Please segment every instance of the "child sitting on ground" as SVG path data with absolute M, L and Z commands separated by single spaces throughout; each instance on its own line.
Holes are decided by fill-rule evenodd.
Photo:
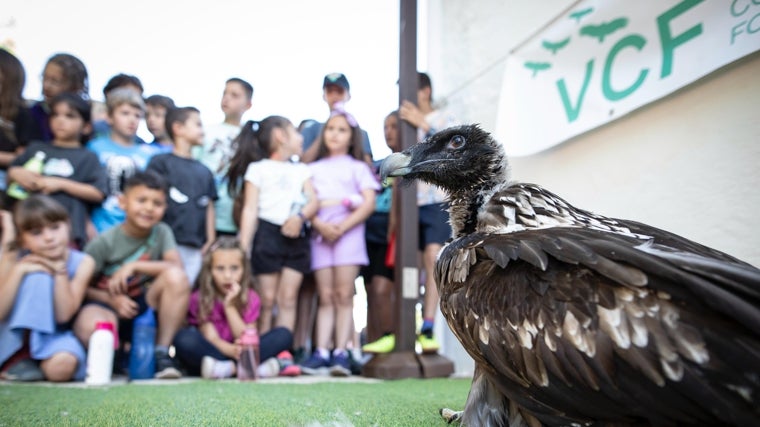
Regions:
M 79 308 L 95 268 L 92 257 L 69 247 L 70 241 L 69 217 L 66 208 L 48 196 L 33 195 L 15 205 L 15 216 L 7 211 L 0 211 L 1 238 L 0 261 L 0 368 L 3 379 L 21 381 L 45 380 L 59 382 L 85 379 L 85 349 L 72 332 L 69 324 Z
M 126 215 L 124 222 L 95 237 L 84 250 L 93 257 L 100 276 L 94 285 L 87 289 L 87 302 L 81 309 L 74 324 L 75 334 L 84 343 L 88 342 L 97 322 L 106 321 L 118 324 L 120 342 L 131 341 L 132 325 L 134 319 L 151 307 L 157 312 L 157 322 L 155 356 L 155 379 L 178 378 L 182 375 L 167 352 L 175 334 L 185 321 L 190 289 L 173 234 L 168 225 L 160 222 L 166 209 L 167 190 L 165 181 L 153 172 L 138 172 L 126 181 L 123 193 L 119 195 L 119 204 Z
M 196 290 L 191 294 L 188 315 L 189 327 L 179 331 L 174 340 L 177 356 L 191 375 L 200 375 L 207 379 L 232 377 L 236 372 L 235 360 L 239 360 L 241 349 L 238 340 L 245 329 L 256 325 L 260 309 L 260 299 L 252 287 L 252 275 L 244 252 L 237 239 L 229 236 L 222 236 L 212 245 L 205 255 Z M 299 367 L 293 364 L 292 356 L 287 350 L 292 346 L 292 334 L 286 327 L 277 327 L 260 336 L 260 357 L 263 361 L 258 371 L 260 377 L 279 375 L 292 376 L 301 374 Z

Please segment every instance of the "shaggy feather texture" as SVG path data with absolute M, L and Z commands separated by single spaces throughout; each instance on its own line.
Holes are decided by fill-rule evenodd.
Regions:
M 436 265 L 436 278 L 442 311 L 453 332 L 476 362 L 475 377 L 463 412 L 445 411 L 446 419 L 462 419 L 466 425 L 760 425 L 760 270 L 728 255 L 660 229 L 632 221 L 605 217 L 576 207 L 539 185 L 510 182 L 504 147 L 476 125 L 446 129 L 401 153 L 390 155 L 381 167 L 383 175 L 419 179 L 439 186 L 448 192 L 453 241 L 443 248 Z

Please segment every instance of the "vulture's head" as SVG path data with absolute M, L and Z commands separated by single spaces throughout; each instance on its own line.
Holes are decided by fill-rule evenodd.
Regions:
M 503 146 L 492 138 L 490 134 L 473 124 L 449 128 L 439 132 L 402 152 L 393 154 L 385 159 L 381 167 L 381 174 L 384 179 L 388 177 L 403 177 L 407 179 L 418 179 L 438 186 L 447 191 L 452 198 L 459 196 L 474 197 L 479 193 L 488 192 L 507 181 L 507 164 Z

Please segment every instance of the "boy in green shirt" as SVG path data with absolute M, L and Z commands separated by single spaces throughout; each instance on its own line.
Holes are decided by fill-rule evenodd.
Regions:
M 176 333 L 183 324 L 186 318 L 190 287 L 179 254 L 174 236 L 168 225 L 160 222 L 166 209 L 167 188 L 164 179 L 152 172 L 138 172 L 126 181 L 123 193 L 119 195 L 119 203 L 126 215 L 125 221 L 97 236 L 85 248 L 85 252 L 94 258 L 100 277 L 87 291 L 85 304 L 82 308 L 74 324 L 74 332 L 86 346 L 97 322 L 108 321 L 118 325 L 119 336 L 122 341 L 131 341 L 132 321 L 150 306 L 157 312 L 157 328 L 155 354 L 156 379 L 179 378 L 181 374 L 168 354 L 168 349 Z

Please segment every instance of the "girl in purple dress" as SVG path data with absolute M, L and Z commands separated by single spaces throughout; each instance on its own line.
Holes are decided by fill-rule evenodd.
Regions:
M 363 161 L 362 135 L 355 118 L 341 108 L 335 108 L 325 124 L 320 139 L 317 160 L 309 164 L 312 174 L 312 180 L 321 207 L 312 222 L 312 263 L 319 299 L 316 347 L 310 358 L 302 364 L 303 373 L 316 374 L 328 368 L 332 376 L 350 376 L 350 361 L 347 346 L 352 337 L 354 284 L 361 266 L 369 264 L 365 240 L 365 221 L 375 209 L 375 193 L 380 187 L 368 164 Z M 328 346 L 332 342 L 334 346 L 331 359 Z

